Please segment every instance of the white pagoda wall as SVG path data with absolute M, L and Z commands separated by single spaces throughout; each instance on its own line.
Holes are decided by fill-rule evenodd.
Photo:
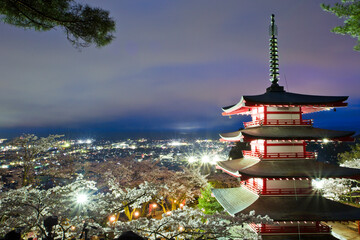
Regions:
M 290 145 L 287 145 L 283 146 L 267 146 L 267 153 L 302 153 L 304 148 L 303 146 L 296 146 Z
M 285 179 L 281 180 L 267 180 L 266 183 L 267 189 L 274 188 L 276 189 L 281 188 L 306 188 L 311 187 L 311 181 L 309 180 L 288 180 Z
M 266 117 L 268 121 L 273 120 L 289 119 L 293 120 L 297 120 L 301 119 L 300 107 L 267 107 L 266 112 Z

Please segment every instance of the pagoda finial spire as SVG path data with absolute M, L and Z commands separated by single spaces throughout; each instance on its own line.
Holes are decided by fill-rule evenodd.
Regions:
M 277 26 L 275 25 L 274 14 L 272 14 L 271 17 L 271 24 L 269 28 L 269 33 L 271 37 L 270 40 L 270 81 L 272 82 L 271 86 L 267 88 L 267 92 L 282 92 L 284 91 L 284 87 L 278 85 L 279 77 L 279 69 L 278 56 L 277 37 L 276 39 L 277 31 Z
M 277 40 L 276 36 L 277 34 L 277 27 L 275 24 L 274 14 L 272 14 L 271 17 L 271 23 L 269 31 L 270 37 L 271 35 L 270 42 L 270 73 L 271 79 L 269 80 L 273 83 L 271 84 L 277 84 L 278 80 L 279 72 L 278 73 L 279 67 L 278 59 Z

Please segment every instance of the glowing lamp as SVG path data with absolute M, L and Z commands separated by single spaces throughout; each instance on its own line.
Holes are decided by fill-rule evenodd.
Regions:
M 109 220 L 110 222 L 114 222 L 116 219 L 117 218 L 113 215 L 111 216 L 110 216 Z
M 77 203 L 81 204 L 85 204 L 88 200 L 88 196 L 86 194 L 82 193 L 78 194 L 76 199 Z
M 205 163 L 209 163 L 210 161 L 210 160 L 209 156 L 203 156 L 201 159 L 202 162 Z
M 324 182 L 324 181 L 319 179 L 316 179 L 312 180 L 312 185 L 314 188 L 315 189 L 319 190 L 323 188 Z
M 191 163 L 192 163 L 196 162 L 196 158 L 193 156 L 192 156 L 188 158 L 188 162 Z

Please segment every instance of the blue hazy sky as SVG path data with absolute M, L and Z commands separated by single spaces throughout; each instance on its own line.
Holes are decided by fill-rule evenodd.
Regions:
M 278 31 L 280 70 L 280 82 L 288 91 L 307 94 L 330 95 L 349 95 L 349 107 L 333 112 L 325 112 L 309 115 L 319 127 L 360 131 L 360 53 L 352 50 L 356 42 L 352 37 L 333 34 L 330 29 L 342 23 L 337 17 L 323 11 L 320 6 L 321 2 L 331 3 L 335 1 L 301 0 L 256 1 L 224 0 L 185 0 L 179 1 L 157 0 L 103 0 L 82 1 L 109 10 L 117 24 L 114 43 L 102 48 L 89 47 L 78 51 L 69 43 L 61 29 L 44 32 L 25 30 L 1 23 L 0 53 L 0 135 L 37 131 L 45 132 L 62 131 L 66 133 L 74 131 L 103 132 L 140 131 L 227 131 L 236 130 L 242 126 L 241 122 L 248 119 L 241 117 L 226 118 L 221 116 L 221 107 L 237 103 L 242 95 L 261 94 L 270 85 L 269 78 L 268 27 L 270 23 L 270 15 L 274 12 Z

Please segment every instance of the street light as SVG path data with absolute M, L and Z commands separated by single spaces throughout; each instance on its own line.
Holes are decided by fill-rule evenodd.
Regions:
M 81 214 L 85 208 L 85 206 L 88 201 L 88 196 L 85 192 L 81 192 L 76 194 L 76 203 L 77 203 L 80 210 L 80 216 Z M 88 235 L 89 230 L 88 225 L 85 219 L 84 222 L 83 228 L 81 232 L 80 239 L 82 239 L 84 234 L 84 239 L 87 240 L 89 240 Z
M 79 204 L 81 204 L 81 205 L 86 203 L 88 201 L 88 197 L 87 194 L 83 193 L 79 193 L 76 198 L 76 202 Z
M 188 158 L 188 162 L 191 163 L 195 163 L 196 162 L 196 158 L 193 156 L 191 156 Z
M 213 156 L 212 161 L 211 160 L 210 164 L 214 165 L 218 164 L 216 163 L 220 161 L 220 157 L 218 155 L 214 155 L 216 156 Z
M 154 203 L 151 205 L 154 210 L 152 214 L 153 214 L 154 218 L 156 215 L 156 211 L 157 205 L 158 204 Z M 152 211 L 152 210 L 151 209 L 151 211 Z
M 116 218 L 113 214 L 111 217 L 110 215 L 109 221 L 112 222 L 110 223 L 115 222 Z
M 206 155 L 204 157 L 203 155 L 201 159 L 202 163 L 204 163 L 205 164 L 210 162 L 210 157 Z
M 314 189 L 319 190 L 321 190 L 323 188 L 324 184 L 324 180 L 318 179 L 314 179 L 312 180 L 312 184 L 314 188 Z

